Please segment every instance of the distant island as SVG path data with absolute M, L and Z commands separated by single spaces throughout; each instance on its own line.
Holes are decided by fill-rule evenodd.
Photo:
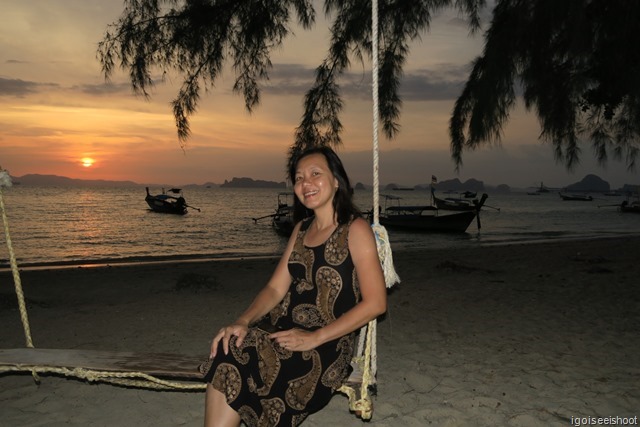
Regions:
M 485 191 L 485 187 L 484 182 L 472 178 L 462 183 L 457 177 L 453 179 L 440 181 L 432 184 L 422 184 L 416 186 L 416 189 L 428 189 L 432 185 L 436 189 L 440 191 L 460 192 L 465 191 L 469 191 L 478 192 Z
M 239 178 L 235 177 L 230 181 L 226 181 L 219 186 L 222 188 L 286 188 L 286 182 L 280 182 L 260 180 L 255 180 L 251 178 L 245 177 Z
M 93 180 L 75 179 L 62 176 L 52 175 L 32 174 L 28 174 L 20 177 L 11 177 L 13 183 L 28 186 L 44 186 L 67 187 L 128 187 L 137 186 L 141 185 L 131 181 L 120 181 L 98 180 Z
M 207 188 L 219 187 L 228 188 L 269 188 L 286 189 L 286 183 L 266 180 L 257 180 L 247 177 L 235 177 L 230 180 L 225 180 L 223 184 L 217 184 L 209 181 L 202 184 L 169 184 L 147 183 L 143 184 L 132 181 L 96 180 L 78 179 L 55 175 L 37 174 L 28 174 L 21 176 L 10 176 L 14 185 L 45 187 L 115 188 L 138 187 L 143 186 L 154 187 Z M 500 184 L 496 186 L 486 185 L 481 181 L 472 178 L 462 182 L 457 178 L 432 183 L 419 184 L 412 187 L 395 183 L 379 186 L 386 191 L 409 190 L 428 191 L 432 185 L 439 192 L 461 192 L 468 191 L 475 192 L 508 193 L 513 190 L 506 184 Z M 614 190 L 624 193 L 639 192 L 640 185 L 625 184 L 618 189 L 613 189 L 608 182 L 593 174 L 588 174 L 582 180 L 561 187 L 549 188 L 554 191 L 589 192 L 608 192 Z M 370 185 L 359 182 L 355 185 L 355 190 L 372 190 Z
M 565 187 L 565 191 L 582 192 L 606 192 L 610 191 L 610 184 L 606 181 L 597 176 L 592 174 L 588 174 L 580 181 L 569 185 Z
M 54 187 L 103 188 L 117 188 L 140 187 L 148 186 L 149 187 L 162 187 L 171 188 L 176 186 L 172 184 L 145 183 L 143 184 L 132 181 L 102 180 L 96 180 L 78 179 L 55 175 L 37 174 L 27 174 L 22 176 L 11 176 L 12 184 L 17 185 L 43 187 Z M 200 185 L 189 184 L 187 185 L 176 185 L 181 188 L 195 186 L 199 187 Z M 217 184 L 209 183 L 201 185 L 204 187 L 218 186 Z
M 357 190 L 366 190 L 366 186 L 363 183 L 359 182 L 355 185 L 354 189 Z
M 234 177 L 231 181 L 225 180 L 225 183 L 219 185 L 211 182 L 207 182 L 201 185 L 195 184 L 149 184 L 151 183 L 142 184 L 130 181 L 92 180 L 70 178 L 56 175 L 31 174 L 18 177 L 12 176 L 11 178 L 14 185 L 34 186 L 43 187 L 79 187 L 120 188 L 141 186 L 156 187 L 173 187 L 190 188 L 197 187 L 210 188 L 214 187 L 239 188 L 286 188 L 285 182 L 280 182 L 261 180 L 255 180 L 251 178 L 243 177 L 242 178 Z
M 91 180 L 70 178 L 56 175 L 34 174 L 27 174 L 19 177 L 13 176 L 11 178 L 14 185 L 18 185 L 44 187 L 80 187 L 119 188 L 145 186 L 152 187 L 173 187 L 190 188 L 197 187 L 210 188 L 215 187 L 240 188 L 286 188 L 285 182 L 279 182 L 260 180 L 255 180 L 246 177 L 240 178 L 235 177 L 230 181 L 225 180 L 224 184 L 216 184 L 211 182 L 207 182 L 201 185 L 197 184 L 149 184 L 151 183 L 142 184 L 131 181 Z

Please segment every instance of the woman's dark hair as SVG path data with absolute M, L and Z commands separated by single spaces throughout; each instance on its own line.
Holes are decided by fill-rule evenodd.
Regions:
M 338 182 L 338 188 L 333 198 L 332 204 L 337 216 L 337 220 L 339 224 L 346 224 L 353 218 L 361 216 L 361 213 L 353 202 L 353 191 L 348 176 L 340 159 L 336 153 L 329 146 L 318 146 L 292 153 L 288 163 L 288 173 L 290 181 L 295 184 L 295 180 L 297 167 L 300 160 L 310 155 L 316 154 L 320 154 L 324 156 L 327 162 L 329 169 Z M 311 210 L 307 209 L 295 195 L 294 198 L 294 221 L 295 223 L 313 214 Z

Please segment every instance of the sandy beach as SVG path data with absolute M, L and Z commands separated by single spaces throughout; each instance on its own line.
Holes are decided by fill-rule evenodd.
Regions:
M 566 426 L 584 424 L 586 417 L 614 417 L 610 421 L 633 423 L 640 414 L 640 237 L 482 247 L 477 249 L 394 252 L 394 263 L 403 282 L 389 293 L 389 310 L 378 326 L 378 393 L 370 426 Z M 26 270 L 20 273 L 27 298 L 33 339 L 36 347 L 178 353 L 205 358 L 213 331 L 236 317 L 268 279 L 277 260 L 268 258 L 116 266 Z M 54 375 L 43 375 L 38 386 L 29 374 L 0 374 L 0 426 L 201 426 L 203 418 L 203 393 L 154 391 L 83 382 Z M 10 272 L 0 272 L 0 341 L 2 349 L 25 346 Z M 302 426 L 330 426 L 361 425 L 361 421 L 348 411 L 347 398 L 337 394 L 325 410 L 311 416 Z

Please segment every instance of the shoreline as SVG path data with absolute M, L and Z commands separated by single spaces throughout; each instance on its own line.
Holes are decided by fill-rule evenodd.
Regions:
M 638 366 L 640 318 L 640 237 L 622 237 L 529 244 L 393 251 L 394 265 L 402 281 L 389 291 L 388 313 L 379 320 L 377 332 L 378 394 L 374 399 L 372 427 L 411 426 L 569 426 L 575 417 L 640 416 L 640 370 Z M 270 277 L 277 258 L 131 265 L 119 267 L 24 270 L 22 277 L 35 347 L 186 354 L 205 358 L 213 331 L 236 318 Z M 54 375 L 42 375 L 38 386 L 29 375 L 0 374 L 0 410 L 7 425 L 98 426 L 131 425 L 153 425 L 161 427 L 202 426 L 204 396 L 200 393 L 161 392 L 84 383 Z M 24 347 L 24 339 L 10 271 L 0 273 L 0 340 L 4 349 Z M 348 412 L 346 397 L 337 394 L 325 409 L 309 417 L 301 427 L 323 427 L 329 425 L 358 425 L 362 422 Z
M 109 268 L 133 266 L 171 265 L 183 263 L 198 263 L 271 259 L 279 259 L 280 254 L 249 254 L 238 253 L 234 254 L 203 254 L 152 256 L 146 256 L 122 258 L 92 259 L 83 259 L 68 261 L 18 263 L 19 271 L 26 271 L 56 269 L 94 268 Z M 468 246 L 457 248 L 450 247 L 444 248 L 406 248 L 392 249 L 393 253 L 398 253 L 431 251 L 442 252 L 456 250 L 479 250 L 483 248 L 525 245 L 539 245 L 588 241 L 601 241 L 623 239 L 640 239 L 640 232 L 623 235 L 589 236 L 557 238 L 548 238 L 479 243 L 475 246 Z M 0 263 L 0 273 L 11 272 L 10 263 Z
M 93 260 L 62 261 L 47 263 L 27 263 L 18 266 L 21 271 L 52 270 L 58 270 L 82 268 L 109 268 L 122 267 L 164 265 L 170 265 L 186 263 L 202 263 L 215 262 L 253 260 L 269 259 L 278 258 L 278 255 L 244 255 L 230 256 L 226 255 L 216 256 L 206 255 L 198 256 L 188 255 L 184 256 L 140 257 L 117 259 Z M 0 265 L 0 273 L 13 271 L 10 266 Z

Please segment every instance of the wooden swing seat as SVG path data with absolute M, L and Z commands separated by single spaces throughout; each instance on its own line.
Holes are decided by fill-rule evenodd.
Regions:
M 94 371 L 102 371 L 128 373 L 141 373 L 162 378 L 168 378 L 197 381 L 202 379 L 202 375 L 198 370 L 198 365 L 205 359 L 174 354 L 160 353 L 144 353 L 67 349 L 18 348 L 16 349 L 0 349 L 0 367 L 14 367 L 18 370 L 30 371 L 34 368 L 61 368 L 74 369 L 79 368 Z
M 0 349 L 0 374 L 7 372 L 56 373 L 91 381 L 102 381 L 127 386 L 168 389 L 184 389 L 193 390 L 204 389 L 203 376 L 197 369 L 203 358 L 165 353 L 145 353 L 73 349 L 28 348 Z M 363 390 L 363 372 L 359 363 L 352 362 L 354 370 L 346 382 L 338 391 L 346 394 L 349 399 L 350 409 L 359 417 L 370 420 L 372 413 L 372 404 L 366 389 Z M 139 381 L 140 376 L 147 381 Z

